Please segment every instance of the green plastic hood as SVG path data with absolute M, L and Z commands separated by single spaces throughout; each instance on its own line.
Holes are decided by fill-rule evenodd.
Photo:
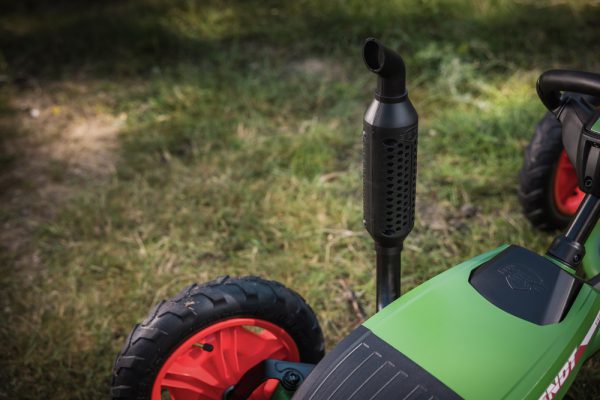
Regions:
M 597 340 L 597 325 L 600 321 L 600 293 L 588 285 L 583 285 L 566 317 L 559 323 L 541 326 L 516 317 L 495 306 L 479 294 L 469 283 L 469 276 L 474 269 L 507 248 L 504 246 L 465 262 L 441 274 L 411 291 L 365 322 L 365 326 L 378 336 L 428 371 L 462 397 L 468 399 L 546 399 L 562 397 L 585 359 L 589 357 Z M 587 338 L 589 345 L 581 347 Z

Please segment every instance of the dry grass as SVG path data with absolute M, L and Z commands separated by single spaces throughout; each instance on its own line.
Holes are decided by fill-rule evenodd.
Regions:
M 112 359 L 132 325 L 158 300 L 172 295 L 185 285 L 224 274 L 257 274 L 274 278 L 301 292 L 315 308 L 331 346 L 375 309 L 371 242 L 361 226 L 360 135 L 361 114 L 371 95 L 373 80 L 361 65 L 359 49 L 364 36 L 378 36 L 406 55 L 412 97 L 421 115 L 417 225 L 406 245 L 403 287 L 406 291 L 455 263 L 508 241 L 542 251 L 552 237 L 533 230 L 522 217 L 516 199 L 516 178 L 524 147 L 543 111 L 532 86 L 541 69 L 564 66 L 598 70 L 599 7 L 581 2 L 392 2 L 384 6 L 346 0 L 343 7 L 318 0 L 288 3 L 220 2 L 79 2 L 63 0 L 49 5 L 36 1 L 0 6 L 0 94 L 2 221 L 0 336 L 8 356 L 0 360 L 0 398 L 101 398 L 106 396 Z M 577 398 L 598 398 L 598 361 L 587 366 L 573 391 Z

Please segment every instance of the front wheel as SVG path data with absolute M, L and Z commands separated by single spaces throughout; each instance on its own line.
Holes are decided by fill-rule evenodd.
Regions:
M 112 399 L 187 400 L 220 400 L 225 390 L 236 383 L 248 369 L 266 359 L 273 359 L 316 363 L 324 356 L 324 343 L 322 333 L 314 312 L 298 294 L 276 282 L 264 280 L 256 277 L 234 278 L 225 277 L 202 285 L 191 285 L 174 298 L 162 302 L 153 309 L 146 320 L 134 328 L 116 359 L 113 370 Z M 277 386 L 277 381 L 268 381 L 254 391 L 250 399 L 259 400 L 270 399 Z

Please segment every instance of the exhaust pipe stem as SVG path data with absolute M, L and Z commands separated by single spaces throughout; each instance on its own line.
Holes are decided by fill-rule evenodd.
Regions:
M 364 217 L 363 223 L 375 242 L 377 277 L 377 309 L 380 310 L 400 296 L 400 265 L 403 242 L 414 226 L 418 116 L 408 97 L 406 89 L 406 76 L 405 65 L 400 55 L 384 46 L 376 39 L 368 38 L 363 47 L 363 59 L 368 69 L 378 75 L 378 81 L 374 99 L 365 113 L 363 127 L 363 167 Z

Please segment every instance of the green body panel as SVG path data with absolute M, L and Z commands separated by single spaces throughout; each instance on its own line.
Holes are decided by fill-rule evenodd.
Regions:
M 596 120 L 591 129 L 593 131 L 597 133 L 600 133 L 600 118 Z
M 271 400 L 291 400 L 294 393 L 287 390 L 280 384 L 279 384 L 271 397 Z
M 600 273 L 600 224 L 596 224 L 594 229 L 585 244 L 586 253 L 583 260 L 583 268 L 585 273 L 588 278 L 591 278 Z
M 414 289 L 369 319 L 364 325 L 381 338 L 431 373 L 462 397 L 468 399 L 539 399 L 583 340 L 600 311 L 600 293 L 587 284 L 583 286 L 570 311 L 563 321 L 557 324 L 540 326 L 518 318 L 496 307 L 479 294 L 468 282 L 471 271 L 507 247 L 507 245 L 474 258 L 446 271 Z M 589 345 L 582 358 L 561 387 L 558 398 L 563 396 L 584 360 L 597 350 L 600 342 L 596 331 L 594 341 Z
M 583 260 L 583 269 L 588 279 L 600 274 L 600 224 L 597 223 L 585 244 L 586 253 Z M 600 332 L 595 337 L 590 346 L 592 352 L 600 351 Z M 596 124 L 600 124 L 600 119 L 596 123 Z

